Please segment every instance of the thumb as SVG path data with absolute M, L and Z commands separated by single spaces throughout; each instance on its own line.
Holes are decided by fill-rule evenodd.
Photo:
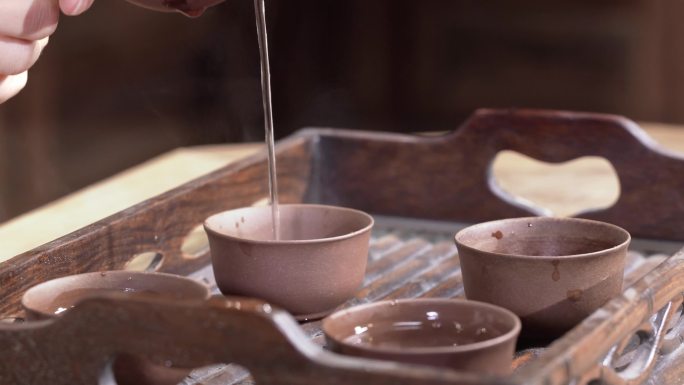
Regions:
M 0 104 L 4 102 L 15 95 L 26 85 L 27 79 L 27 71 L 17 75 L 5 76 L 0 76 Z
M 92 4 L 94 0 L 59 0 L 59 4 L 61 9 L 63 13 L 67 15 L 74 16 L 79 15 L 87 10 Z

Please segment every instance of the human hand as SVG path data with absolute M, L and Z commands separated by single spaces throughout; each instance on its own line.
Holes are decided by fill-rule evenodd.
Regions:
M 61 10 L 65 15 L 78 15 L 87 10 L 92 4 L 93 0 L 0 0 L 0 103 L 4 102 L 19 92 L 26 84 L 28 71 L 36 61 L 47 44 L 49 37 L 56 29 Z

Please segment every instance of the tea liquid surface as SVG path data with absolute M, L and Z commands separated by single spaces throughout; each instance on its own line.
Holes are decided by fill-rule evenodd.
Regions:
M 412 348 L 424 348 L 445 347 L 465 345 L 487 340 L 502 334 L 498 331 L 483 327 L 463 326 L 457 322 L 447 322 L 435 320 L 433 321 L 424 321 L 390 322 L 373 323 L 355 327 L 355 334 L 346 338 L 345 342 L 349 344 L 391 349 Z
M 78 302 L 88 298 L 99 296 L 105 294 L 116 292 L 130 294 L 161 295 L 160 293 L 150 289 L 141 290 L 130 288 L 115 289 L 111 288 L 84 288 L 82 289 L 76 289 L 60 293 L 53 301 L 53 306 L 51 313 L 57 315 L 66 311 L 76 306 Z

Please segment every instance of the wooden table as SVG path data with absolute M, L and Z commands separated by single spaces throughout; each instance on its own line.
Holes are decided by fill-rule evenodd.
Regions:
M 232 144 L 182 148 L 164 154 L 0 225 L 0 261 L 4 260 L 57 238 L 216 169 L 261 149 L 264 145 L 251 143 L 247 144 Z M 616 199 L 619 193 L 619 184 L 608 163 L 597 159 L 580 159 L 561 165 L 545 165 L 517 154 L 503 153 L 495 161 L 494 172 L 501 186 L 505 189 L 551 210 L 558 215 L 569 215 L 585 208 L 607 206 Z M 650 123 L 645 123 L 641 125 L 656 140 L 666 148 L 684 153 L 684 127 Z

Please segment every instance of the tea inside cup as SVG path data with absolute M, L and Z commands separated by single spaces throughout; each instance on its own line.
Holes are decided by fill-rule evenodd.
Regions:
M 280 239 L 274 239 L 271 207 L 249 207 L 226 211 L 209 217 L 205 222 L 205 229 L 208 234 L 213 268 L 218 288 L 225 294 L 260 298 L 289 311 L 299 319 L 313 319 L 322 317 L 353 296 L 362 283 L 366 266 L 370 234 L 373 224 L 373 217 L 363 212 L 347 208 L 310 204 L 280 204 Z
M 324 319 L 323 328 L 328 344 L 333 351 L 349 355 L 418 364 L 446 367 L 457 370 L 504 375 L 510 372 L 516 342 L 521 326 L 518 316 L 507 310 L 487 303 L 455 299 L 406 299 L 367 304 L 339 311 Z
M 62 277 L 41 283 L 27 290 L 22 297 L 22 304 L 29 320 L 49 319 L 58 317 L 75 307 L 83 300 L 115 292 L 135 296 L 158 297 L 166 299 L 189 300 L 206 300 L 210 295 L 208 287 L 191 279 L 170 274 L 126 271 L 103 271 Z M 192 370 L 185 368 L 176 368 L 159 365 L 133 355 L 123 354 L 115 359 L 113 366 L 114 375 L 118 384 L 125 385 L 168 385 L 177 384 L 189 375 Z
M 460 258 L 466 298 L 499 305 L 513 311 L 521 318 L 524 326 L 523 337 L 533 339 L 547 339 L 556 338 L 573 327 L 610 299 L 621 292 L 626 252 L 630 241 L 630 234 L 619 226 L 591 220 L 572 218 L 531 217 L 507 219 L 483 223 L 467 227 L 456 234 L 455 239 Z
M 169 274 L 125 271 L 105 271 L 99 272 L 87 273 L 63 277 L 44 282 L 33 287 L 26 291 L 22 298 L 22 305 L 26 311 L 28 319 L 40 319 L 53 318 L 76 306 L 78 302 L 108 293 L 116 292 L 134 295 L 155 296 L 183 300 L 203 300 L 208 298 L 210 293 L 206 286 L 190 279 Z

